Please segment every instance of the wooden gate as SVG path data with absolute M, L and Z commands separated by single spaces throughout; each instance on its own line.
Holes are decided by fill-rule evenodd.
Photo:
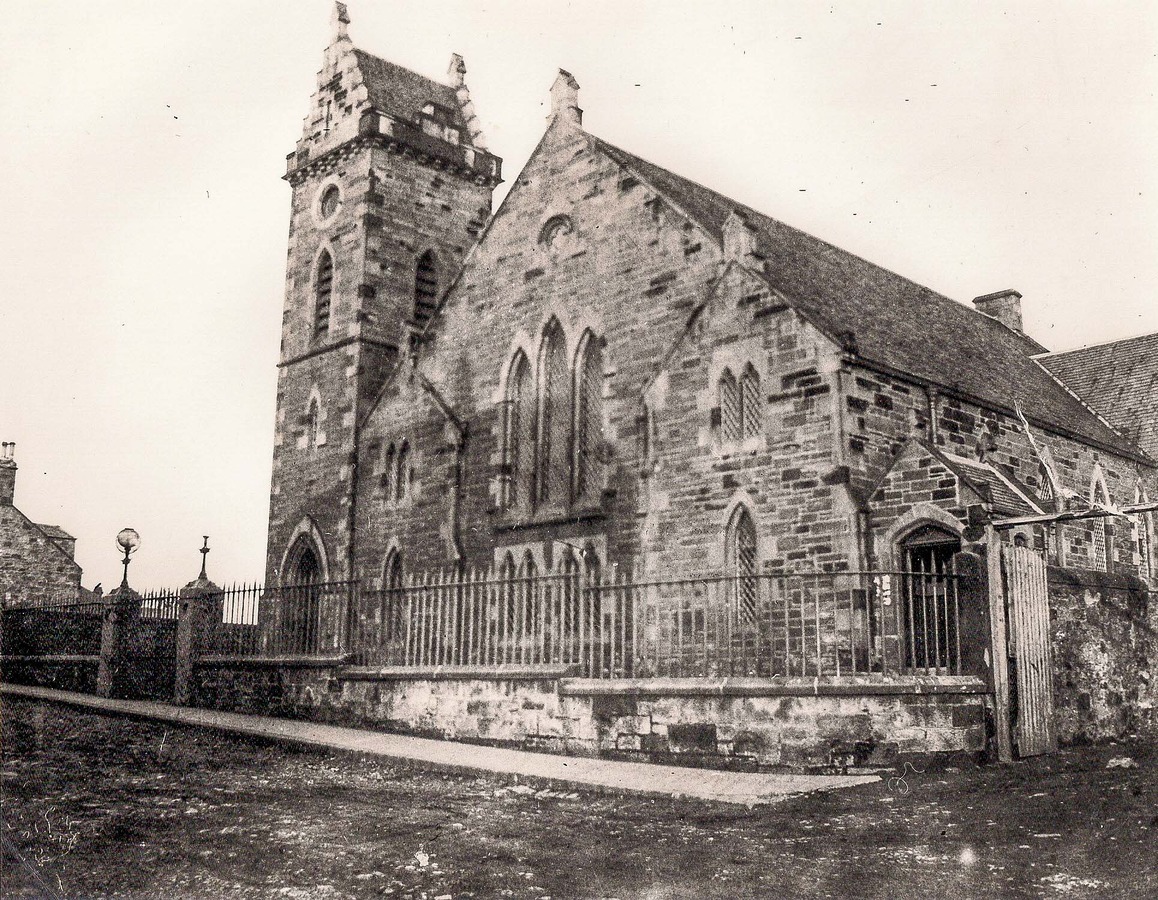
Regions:
M 1049 613 L 1046 564 L 1043 558 L 1029 548 L 1003 545 L 1002 555 L 1008 610 L 1008 647 L 1016 681 L 1015 734 L 1018 754 L 1023 757 L 1057 751 L 1057 742 L 1054 721 L 1053 666 Z

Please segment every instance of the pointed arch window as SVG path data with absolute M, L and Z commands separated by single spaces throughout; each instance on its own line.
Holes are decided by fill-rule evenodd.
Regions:
M 506 420 L 504 431 L 503 508 L 511 508 L 527 504 L 531 498 L 532 478 L 534 454 L 535 396 L 533 389 L 531 367 L 521 350 L 514 359 L 508 376 L 505 412 Z
M 396 468 L 396 459 L 397 453 L 395 445 L 391 443 L 387 451 L 384 460 L 382 475 L 381 474 L 383 496 L 386 501 L 390 501 L 394 499 L 394 488 Z
M 740 440 L 742 433 L 741 406 L 739 387 L 730 369 L 725 369 L 721 375 L 718 384 L 720 416 L 720 438 L 723 443 L 732 443 Z
M 306 419 L 306 434 L 307 448 L 313 450 L 318 444 L 319 438 L 320 418 L 319 403 L 317 398 L 311 398 L 309 404 Z
M 525 636 L 533 637 L 539 634 L 540 618 L 540 606 L 537 585 L 538 568 L 531 551 L 527 550 L 524 555 L 519 574 L 519 585 L 520 629 Z M 533 645 L 530 653 L 535 654 Z
M 756 622 L 758 607 L 758 563 L 756 529 L 751 515 L 745 507 L 739 506 L 733 514 L 726 531 L 726 566 L 730 592 L 735 610 L 742 622 L 749 624 Z
M 1094 569 L 1104 571 L 1113 571 L 1113 547 L 1111 518 L 1108 516 L 1089 519 L 1091 542 L 1091 565 Z M 1101 469 L 1096 469 L 1092 481 L 1090 492 L 1090 507 L 1109 507 L 1111 502 Z
M 1150 581 L 1152 570 L 1153 536 L 1151 530 L 1151 513 L 1143 511 L 1135 514 L 1132 519 L 1138 556 L 1139 576 L 1146 581 Z M 1135 491 L 1135 504 L 1141 505 L 1148 502 L 1147 492 L 1140 485 Z
M 409 496 L 411 484 L 411 472 L 410 449 L 408 442 L 403 441 L 397 455 L 397 464 L 394 487 L 394 500 L 399 501 L 406 500 Z
M 760 381 L 758 373 L 752 365 L 748 364 L 742 373 L 739 384 L 739 413 L 741 437 L 745 439 L 759 435 L 762 430 L 759 399 L 760 393 Z
M 388 555 L 384 568 L 384 593 L 385 608 L 383 618 L 385 635 L 388 640 L 400 637 L 403 633 L 404 585 L 403 563 L 401 553 L 396 549 L 392 549 Z
M 325 335 L 329 329 L 334 272 L 333 259 L 328 251 L 323 250 L 316 267 L 315 276 L 315 299 L 314 332 L 316 338 Z
M 540 359 L 540 405 L 536 485 L 538 502 L 562 505 L 567 504 L 570 484 L 569 469 L 570 456 L 568 439 L 571 425 L 570 404 L 570 385 L 564 335 L 559 322 L 552 320 L 544 334 Z
M 519 586 L 517 579 L 517 571 L 513 555 L 507 551 L 500 566 L 498 575 L 499 585 L 499 605 L 496 614 L 497 620 L 494 624 L 498 639 L 504 647 L 503 663 L 509 660 L 506 651 L 511 636 L 517 633 Z
M 598 489 L 600 460 L 603 442 L 603 409 L 602 402 L 603 370 L 602 351 L 599 340 L 589 331 L 581 343 L 576 367 L 575 472 L 575 497 L 581 499 L 591 499 Z
M 438 276 L 436 260 L 432 251 L 428 250 L 418 259 L 416 269 L 414 291 L 413 321 L 420 329 L 425 327 L 436 309 L 438 289 Z

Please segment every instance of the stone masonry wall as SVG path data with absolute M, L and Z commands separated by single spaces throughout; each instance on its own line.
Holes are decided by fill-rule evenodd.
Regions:
M 719 269 L 719 248 L 704 234 L 591 147 L 583 134 L 558 125 L 551 128 L 489 227 L 424 343 L 418 367 L 467 427 L 459 515 L 464 560 L 472 567 L 491 563 L 497 548 L 534 548 L 539 566 L 551 565 L 562 541 L 582 547 L 590 540 L 604 560 L 632 561 L 639 548 L 640 431 L 643 391 L 682 332 L 693 308 L 704 300 Z M 563 326 L 569 367 L 586 331 L 605 341 L 603 399 L 602 491 L 581 507 L 563 503 L 517 512 L 500 509 L 503 385 L 507 368 L 519 348 L 535 368 L 544 328 L 553 317 Z M 406 429 L 434 437 L 441 446 L 444 417 L 432 408 L 428 425 L 417 424 L 407 389 L 391 385 L 366 425 L 364 440 L 386 446 Z M 409 534 L 414 524 L 408 510 L 386 510 L 379 535 L 365 531 L 361 566 L 368 575 L 379 573 L 391 535 Z M 430 541 L 429 529 L 419 528 L 402 549 L 410 570 L 451 564 L 445 540 Z M 568 216 L 571 230 L 549 245 L 538 239 L 543 226 L 555 216 Z M 373 484 L 359 482 L 359 507 L 372 492 Z M 442 465 L 430 489 L 445 494 Z M 422 446 L 421 451 L 432 458 L 441 447 Z
M 414 155 L 356 143 L 346 153 L 324 161 L 303 176 L 292 176 L 293 192 L 277 404 L 267 575 L 271 579 L 300 522 L 309 517 L 323 535 L 332 578 L 349 577 L 350 517 L 355 446 L 359 442 L 355 426 L 374 402 L 387 375 L 409 351 L 417 259 L 427 250 L 434 251 L 439 288 L 444 289 L 476 238 L 490 210 L 490 187 L 420 161 Z M 334 267 L 328 332 L 315 332 L 317 263 L 323 250 L 331 254 Z M 342 201 L 332 217 L 322 218 L 318 198 L 330 186 L 338 187 Z M 319 402 L 318 441 L 308 440 L 307 415 L 313 397 Z
M 851 365 L 842 382 L 845 388 L 843 411 L 852 486 L 860 493 L 873 491 L 909 438 L 919 437 L 960 456 L 978 459 L 980 447 L 984 459 L 1027 488 L 1031 496 L 1038 496 L 1043 487 L 1039 459 L 1016 418 L 932 391 L 932 400 L 924 387 L 890 376 Z M 1111 500 L 1121 506 L 1133 502 L 1139 479 L 1148 485 L 1150 495 L 1154 497 L 1158 472 L 1149 466 L 1033 426 L 1032 431 L 1040 446 L 1047 447 L 1063 486 L 1077 494 L 1076 507 L 1085 508 L 1096 465 L 1102 470 Z M 1103 519 L 1061 524 L 1062 558 L 1070 566 L 1092 566 L 1092 529 L 1103 527 Z M 1132 526 L 1122 519 L 1109 523 L 1114 571 L 1137 571 L 1140 557 Z M 898 511 L 871 509 L 871 526 L 879 532 L 887 528 Z M 912 502 L 929 502 L 949 508 L 953 505 L 933 495 L 934 487 L 925 498 L 912 497 Z M 876 559 L 887 560 L 891 549 L 878 547 L 872 550 Z M 1051 554 L 1057 562 L 1056 536 L 1051 536 Z M 937 426 L 930 431 L 930 402 Z M 965 512 L 958 505 L 953 515 Z M 1039 533 L 1038 545 L 1046 543 Z
M 724 572 L 726 527 L 738 504 L 743 504 L 756 522 L 760 568 L 766 572 L 831 570 L 852 568 L 854 511 L 846 488 L 847 472 L 836 465 L 833 374 L 838 363 L 838 349 L 741 269 L 731 268 L 647 395 L 653 421 L 652 458 L 645 466 L 644 525 L 645 569 L 650 574 L 671 577 Z M 722 436 L 719 382 L 725 369 L 737 379 L 751 365 L 759 378 L 759 434 L 732 444 Z
M 1127 575 L 1116 575 L 1051 567 L 1048 574 L 1053 646 L 1056 721 L 1059 740 L 1064 743 L 1122 738 L 1131 732 L 1158 737 L 1158 602 L 1137 579 Z
M 374 676 L 355 669 L 200 666 L 197 670 L 194 703 L 215 708 L 287 716 L 440 738 L 565 753 L 713 766 L 771 766 L 797 769 L 892 762 L 899 754 L 982 752 L 986 746 L 986 697 L 976 679 L 957 679 L 957 687 L 934 693 L 928 684 L 919 693 L 870 689 L 862 696 L 816 696 L 811 682 L 769 697 L 758 692 L 724 695 L 720 685 L 699 685 L 682 692 L 668 684 L 633 682 L 628 691 L 543 676 L 489 678 L 480 673 L 458 677 Z
M 14 506 L 0 504 L 0 601 L 6 604 L 48 600 L 75 600 L 79 595 L 82 571 L 80 566 Z

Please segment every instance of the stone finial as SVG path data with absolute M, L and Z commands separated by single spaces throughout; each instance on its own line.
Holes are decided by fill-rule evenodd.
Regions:
M 465 80 L 466 66 L 462 56 L 453 52 L 448 68 L 448 85 L 455 90 L 455 95 L 470 137 L 470 142 L 473 147 L 480 149 L 486 149 L 487 144 Z
M 763 268 L 763 260 L 759 253 L 757 229 L 734 209 L 723 226 L 723 249 L 725 259 L 761 269 Z
M 1007 289 L 1001 291 L 977 297 L 972 301 L 976 309 L 982 313 L 996 319 L 1008 328 L 1018 333 L 1024 334 L 1021 305 L 1022 296 L 1017 290 Z
M 575 78 L 567 71 L 560 69 L 556 78 L 550 90 L 551 102 L 551 111 L 548 121 L 552 122 L 559 118 L 568 123 L 578 126 L 582 126 L 582 111 L 578 105 L 578 97 L 579 85 Z
M 465 84 L 466 67 L 463 57 L 457 53 L 453 53 L 448 68 L 448 85 L 457 89 Z
M 332 43 L 336 43 L 342 40 L 348 39 L 348 28 L 350 20 L 346 4 L 341 2 L 335 2 L 333 15 L 331 20 L 332 34 Z

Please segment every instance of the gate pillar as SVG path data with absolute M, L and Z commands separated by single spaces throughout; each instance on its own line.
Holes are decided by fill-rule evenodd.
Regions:
M 192 700 L 194 671 L 200 651 L 203 636 L 212 626 L 216 599 L 221 593 L 220 588 L 207 578 L 203 572 L 198 578 L 179 590 L 179 615 L 176 639 L 176 655 L 173 702 L 178 705 L 190 705 Z
M 117 695 L 123 675 L 125 648 L 125 638 L 131 620 L 140 616 L 141 596 L 129 587 L 127 582 L 123 582 L 117 589 L 105 597 L 102 614 L 101 640 L 97 679 L 97 695 L 105 698 Z

